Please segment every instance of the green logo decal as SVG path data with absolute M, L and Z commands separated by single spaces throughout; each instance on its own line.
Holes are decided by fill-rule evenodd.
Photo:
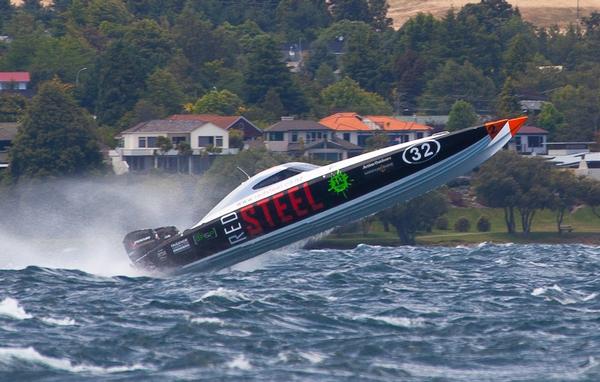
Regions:
M 337 172 L 330 177 L 329 182 L 329 187 L 328 191 L 333 192 L 337 194 L 343 194 L 347 198 L 346 192 L 351 185 L 352 181 L 346 173 L 337 170 Z
M 217 237 L 217 233 L 215 228 L 212 228 L 212 229 L 206 232 L 198 232 L 192 236 L 195 244 L 199 244 L 201 241 L 209 239 L 216 238 Z

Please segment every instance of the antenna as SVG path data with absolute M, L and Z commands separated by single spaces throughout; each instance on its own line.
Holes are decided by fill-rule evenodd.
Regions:
M 241 167 L 237 166 L 235 167 L 240 171 L 249 179 L 250 179 L 250 177 L 247 172 L 242 169 Z

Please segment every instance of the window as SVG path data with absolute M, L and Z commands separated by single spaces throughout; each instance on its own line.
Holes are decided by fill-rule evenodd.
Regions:
M 201 147 L 206 147 L 212 145 L 214 145 L 214 137 L 210 136 L 199 136 L 198 139 L 198 146 Z
M 419 139 L 423 138 L 423 136 L 424 136 L 422 132 L 417 132 L 416 134 L 416 138 Z
M 256 184 L 253 188 L 254 190 L 262 188 L 279 182 L 298 174 L 302 172 L 295 169 L 285 169 L 263 180 Z
M 370 135 L 359 135 L 358 138 L 358 145 L 361 146 L 366 146 L 366 142 Z
M 544 146 L 543 145 L 543 137 L 541 136 L 528 136 L 528 146 L 532 148 L 536 148 Z
M 186 142 L 186 137 L 172 137 L 172 143 L 175 147 L 176 146 L 181 143 Z
M 291 142 L 297 142 L 298 140 L 298 134 L 296 132 L 292 132 L 294 133 L 291 133 Z
M 146 138 L 144 137 L 140 137 L 138 140 L 138 147 L 141 148 L 145 148 L 146 146 Z
M 307 142 L 311 142 L 322 139 L 322 133 L 320 132 L 311 132 L 306 134 L 307 140 Z
M 158 137 L 147 137 L 147 147 L 150 148 L 156 148 L 158 147 L 157 138 Z
M 269 132 L 268 135 L 268 140 L 271 141 L 282 141 L 284 140 L 284 136 L 283 132 Z
M 221 136 L 216 136 L 215 139 L 215 147 L 223 147 L 223 137 Z
M 343 139 L 347 141 L 350 141 L 350 133 L 343 133 Z
M 343 154 L 334 152 L 330 152 L 328 153 L 312 153 L 311 157 L 316 160 L 324 161 L 329 162 L 333 162 L 341 160 L 342 155 Z

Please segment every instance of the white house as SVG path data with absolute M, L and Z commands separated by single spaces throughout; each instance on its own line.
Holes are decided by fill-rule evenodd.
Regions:
M 519 154 L 532 155 L 547 155 L 547 143 L 548 131 L 538 127 L 530 126 L 523 126 L 514 138 L 508 144 L 509 149 L 516 150 Z
M 170 172 L 203 173 L 210 165 L 215 156 L 219 155 L 236 154 L 240 149 L 230 149 L 229 144 L 229 134 L 227 130 L 213 123 L 197 120 L 151 120 L 137 125 L 120 133 L 120 147 L 110 152 L 116 173 L 124 172 L 124 169 L 135 172 L 145 172 L 151 169 L 159 168 Z M 165 137 L 172 147 L 167 151 L 160 144 L 165 141 L 159 137 Z

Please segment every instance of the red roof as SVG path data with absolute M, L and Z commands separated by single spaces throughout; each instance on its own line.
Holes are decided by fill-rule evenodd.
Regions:
M 334 130 L 341 131 L 371 131 L 375 130 L 392 131 L 432 131 L 431 127 L 413 122 L 408 122 L 387 116 L 361 116 L 353 112 L 347 112 L 343 113 L 337 113 L 320 120 L 320 123 Z
M 212 123 L 222 128 L 227 129 L 237 121 L 241 116 L 224 116 L 213 114 L 177 114 L 171 116 L 167 118 L 168 120 L 189 121 L 199 121 Z
M 517 134 L 518 135 L 546 135 L 550 133 L 546 130 L 538 127 L 530 126 L 522 126 Z
M 30 76 L 29 72 L 0 72 L 0 82 L 29 82 L 30 80 Z

